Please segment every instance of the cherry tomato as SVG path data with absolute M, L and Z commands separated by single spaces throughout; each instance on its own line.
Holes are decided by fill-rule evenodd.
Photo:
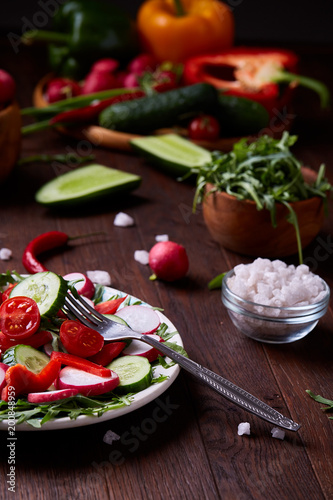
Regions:
M 15 297 L 6 299 L 1 305 L 0 310 L 0 328 L 3 334 L 12 339 L 24 339 L 30 337 L 38 330 L 40 323 L 40 312 L 37 304 L 32 298 L 21 296 L 17 296 Z
M 68 352 L 69 353 L 84 358 L 92 356 L 98 353 L 102 348 L 104 344 L 104 340 L 103 336 L 94 330 L 89 328 L 74 320 L 65 320 L 60 327 L 60 339 L 63 345 Z
M 193 140 L 204 140 L 213 141 L 219 138 L 220 132 L 220 126 L 218 121 L 215 117 L 208 115 L 202 115 L 193 119 L 190 123 L 188 129 L 189 138 Z

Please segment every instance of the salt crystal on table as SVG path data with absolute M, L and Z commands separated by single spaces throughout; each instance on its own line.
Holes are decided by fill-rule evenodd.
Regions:
M 110 430 L 108 430 L 105 434 L 103 438 L 103 442 L 104 442 L 110 445 L 115 441 L 118 441 L 120 438 L 120 436 L 112 431 Z
M 134 259 L 138 262 L 144 265 L 147 265 L 149 262 L 149 253 L 145 250 L 136 250 L 134 253 Z
M 111 284 L 111 278 L 109 273 L 105 271 L 97 270 L 93 270 L 95 271 L 87 271 L 87 276 L 93 283 L 97 283 L 104 286 L 110 286 Z
M 272 437 L 275 438 L 282 440 L 284 439 L 285 435 L 285 431 L 282 430 L 282 429 L 274 427 L 271 431 Z
M 160 234 L 162 235 L 157 235 L 155 236 L 155 240 L 158 242 L 162 242 L 167 241 L 169 240 L 169 236 L 166 234 Z
M 114 225 L 120 227 L 126 227 L 133 226 L 134 224 L 134 219 L 126 213 L 120 212 L 115 216 L 114 223 Z
M 250 424 L 247 422 L 243 422 L 238 425 L 238 435 L 241 435 L 239 436 L 246 434 L 246 435 L 250 435 Z
M 10 249 L 6 248 L 1 248 L 0 251 L 0 260 L 7 261 L 8 259 L 9 261 L 12 256 L 12 251 Z

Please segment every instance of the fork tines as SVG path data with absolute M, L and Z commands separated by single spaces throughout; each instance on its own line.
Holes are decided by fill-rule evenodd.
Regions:
M 89 327 L 93 325 L 97 326 L 101 324 L 105 319 L 101 314 L 88 304 L 86 300 L 78 295 L 75 299 L 71 293 L 67 293 L 65 299 L 63 310 L 66 315 L 71 319 L 76 319 L 84 324 Z

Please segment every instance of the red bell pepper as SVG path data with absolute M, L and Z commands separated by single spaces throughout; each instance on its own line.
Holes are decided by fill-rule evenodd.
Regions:
M 94 306 L 96 310 L 97 311 L 102 314 L 114 314 L 118 309 L 121 304 L 128 297 L 126 296 L 115 299 L 112 299 L 102 302 L 99 303 Z
M 114 359 L 119 356 L 119 355 L 126 346 L 126 342 L 110 342 L 112 343 L 105 344 L 101 350 L 96 354 L 89 358 L 90 361 L 99 365 L 106 366 Z
M 95 363 L 71 354 L 53 351 L 51 355 L 51 360 L 55 360 L 60 363 L 71 367 L 76 368 L 101 377 L 111 377 L 111 370 L 99 365 Z
M 297 74 L 298 57 L 294 52 L 280 49 L 252 47 L 235 47 L 226 51 L 189 58 L 184 65 L 183 80 L 186 85 L 194 84 L 200 82 L 208 82 L 225 93 L 258 101 L 270 111 L 274 108 L 279 109 L 281 89 L 280 83 L 288 83 L 288 90 L 298 85 L 306 86 L 318 93 L 322 107 L 327 107 L 329 100 L 329 91 L 325 84 L 317 80 Z
M 23 365 L 19 364 L 10 367 L 6 372 L 5 378 L 6 380 L 6 385 L 3 389 L 1 395 L 1 399 L 7 402 L 11 396 L 17 398 L 20 394 L 32 392 L 42 392 L 47 390 L 55 380 L 58 375 L 61 366 L 59 362 L 55 360 L 50 360 L 48 364 L 42 369 L 40 373 L 36 374 L 32 372 Z

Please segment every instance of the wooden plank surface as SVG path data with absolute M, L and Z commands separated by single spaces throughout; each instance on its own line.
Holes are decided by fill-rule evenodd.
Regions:
M 97 161 L 103 164 L 140 174 L 144 181 L 135 193 L 115 203 L 102 203 L 92 208 L 55 212 L 35 204 L 34 194 L 38 187 L 59 173 L 59 167 L 41 164 L 18 167 L 1 189 L 0 207 L 1 229 L 1 244 L 14 250 L 11 262 L 0 262 L 0 273 L 9 267 L 24 273 L 21 257 L 26 244 L 38 234 L 55 229 L 74 235 L 99 231 L 104 234 L 73 243 L 70 248 L 46 254 L 44 261 L 49 268 L 60 274 L 78 270 L 101 269 L 110 272 L 115 287 L 139 297 L 153 305 L 161 307 L 180 332 L 190 357 L 239 385 L 302 425 L 298 433 L 287 433 L 283 441 L 271 438 L 271 425 L 249 414 L 219 396 L 183 371 L 171 387 L 155 401 L 124 417 L 90 426 L 59 431 L 17 433 L 16 454 L 16 499 L 57 499 L 221 499 L 225 500 L 290 499 L 328 500 L 333 497 L 332 448 L 333 422 L 306 393 L 306 388 L 333 399 L 332 342 L 333 321 L 332 307 L 311 335 L 299 342 L 282 346 L 262 345 L 241 335 L 232 324 L 222 304 L 219 291 L 208 292 L 207 283 L 211 278 L 241 262 L 250 262 L 250 258 L 225 251 L 212 241 L 204 224 L 201 211 L 191 214 L 194 186 L 189 182 L 181 183 L 159 171 L 137 156 L 100 148 L 92 148 Z M 317 168 L 323 161 L 327 164 L 329 180 L 333 182 L 332 114 L 320 111 L 315 95 L 300 89 L 296 98 L 293 132 L 300 135 L 295 149 L 303 160 Z M 165 234 L 186 247 L 191 265 L 188 277 L 179 283 L 172 284 L 149 280 L 150 270 L 134 261 L 134 250 L 151 248 L 156 234 Z M 22 107 L 30 105 L 33 88 L 45 71 L 45 64 L 37 49 L 23 47 L 15 58 L 3 40 L 1 47 L 1 66 L 11 72 L 18 82 L 18 100 Z M 332 209 L 321 233 L 305 252 L 305 258 L 332 287 Z M 52 153 L 87 150 L 91 147 L 49 130 L 22 139 L 22 155 L 44 152 Z M 301 48 L 303 74 L 321 77 L 332 87 L 333 69 L 326 61 L 326 55 Z M 13 498 L 6 485 L 8 452 L 5 432 L 1 432 L 1 499 Z M 134 216 L 135 226 L 131 228 L 113 227 L 113 218 L 120 210 Z M 245 420 L 251 423 L 251 436 L 237 436 L 237 425 Z M 103 439 L 109 430 L 121 438 L 108 445 Z M 297 257 L 287 258 L 288 263 L 297 263 Z

